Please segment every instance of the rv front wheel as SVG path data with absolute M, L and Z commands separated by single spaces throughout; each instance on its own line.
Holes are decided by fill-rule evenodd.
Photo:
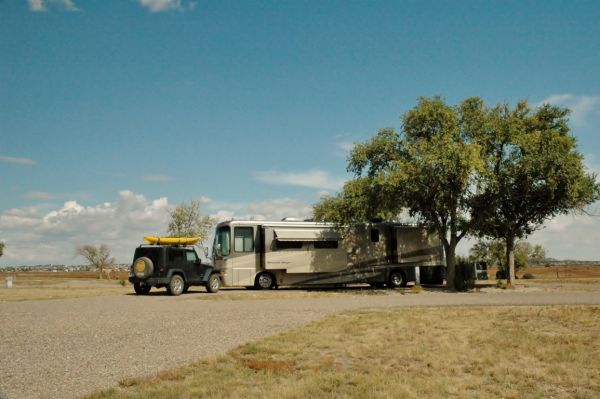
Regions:
M 397 270 L 391 272 L 389 278 L 388 283 L 388 287 L 393 289 L 405 286 L 406 284 L 406 279 L 402 271 Z
M 273 287 L 275 282 L 275 280 L 272 274 L 268 273 L 265 272 L 260 274 L 256 277 L 255 286 L 258 289 L 269 289 Z

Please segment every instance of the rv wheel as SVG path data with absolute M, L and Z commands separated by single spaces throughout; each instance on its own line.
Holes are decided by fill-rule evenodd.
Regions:
M 258 289 L 269 289 L 273 287 L 274 285 L 275 280 L 272 274 L 266 272 L 262 272 L 264 273 L 261 273 L 256 277 L 255 286 Z
M 388 287 L 393 289 L 406 286 L 406 279 L 403 272 L 399 270 L 391 271 L 388 282 Z

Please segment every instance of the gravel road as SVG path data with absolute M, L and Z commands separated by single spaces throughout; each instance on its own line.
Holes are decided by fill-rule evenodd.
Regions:
M 57 300 L 0 303 L 0 399 L 45 398 L 75 398 L 100 388 L 112 387 L 125 377 L 149 375 L 164 369 L 187 364 L 207 355 L 222 353 L 245 342 L 274 334 L 344 310 L 389 307 L 529 305 L 564 304 L 600 304 L 600 295 L 596 292 L 573 292 L 563 293 L 541 292 L 464 293 L 424 292 L 420 294 L 367 295 L 300 299 L 281 299 L 218 301 L 201 300 L 206 293 L 194 293 L 178 297 L 125 295 Z

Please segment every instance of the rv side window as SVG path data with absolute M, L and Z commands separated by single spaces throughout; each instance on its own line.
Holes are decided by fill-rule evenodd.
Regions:
M 234 230 L 234 248 L 235 252 L 254 252 L 253 227 L 236 227 Z
M 286 249 L 301 249 L 303 245 L 303 241 L 280 241 L 276 240 L 275 243 L 275 249 L 279 250 Z
M 370 230 L 371 242 L 379 242 L 379 238 L 380 238 L 379 234 L 379 230 L 377 229 L 372 229 Z
M 338 241 L 315 241 L 314 244 L 314 248 L 317 249 L 333 249 L 338 248 Z

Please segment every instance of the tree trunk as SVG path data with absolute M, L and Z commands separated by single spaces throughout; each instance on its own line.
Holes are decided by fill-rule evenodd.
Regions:
M 514 237 L 508 236 L 506 239 L 506 261 L 507 283 L 511 286 L 513 286 L 515 282 L 515 272 L 514 253 L 515 241 Z

